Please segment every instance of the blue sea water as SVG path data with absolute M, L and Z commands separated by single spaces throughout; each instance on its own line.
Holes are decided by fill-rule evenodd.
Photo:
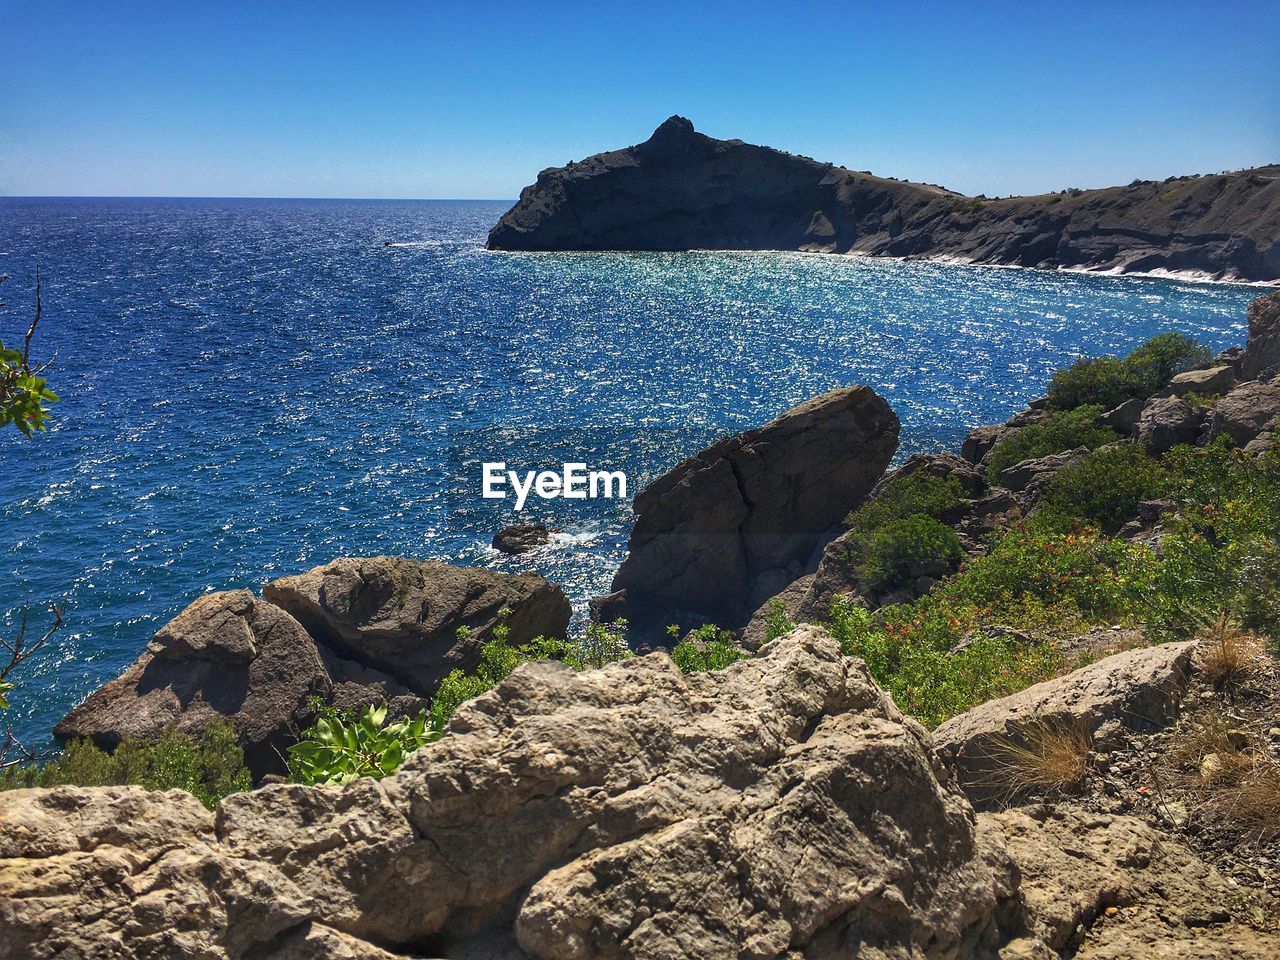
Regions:
M 484 235 L 507 203 L 212 200 L 0 200 L 0 272 L 7 272 L 0 337 L 10 343 L 26 328 L 37 260 L 44 278 L 45 316 L 34 353 L 57 358 L 48 376 L 61 395 L 48 434 L 33 441 L 0 435 L 0 626 L 11 636 L 26 604 L 33 604 L 32 630 L 47 622 L 41 603 L 64 600 L 67 621 L 45 657 L 31 663 L 11 712 L 18 732 L 39 742 L 64 711 L 135 658 L 156 628 L 205 591 L 250 586 L 342 556 L 383 553 L 539 571 L 566 587 L 581 614 L 588 596 L 605 590 L 625 548 L 631 518 L 627 501 L 532 501 L 520 518 L 547 522 L 567 533 L 554 549 L 521 560 L 496 556 L 487 545 L 494 531 L 515 518 L 511 503 L 481 499 L 480 462 L 498 459 L 525 470 L 576 461 L 629 474 L 632 490 L 720 436 L 760 424 L 800 401 L 837 385 L 866 382 L 888 398 L 903 421 L 901 453 L 954 447 L 971 426 L 1003 419 L 1041 391 L 1052 370 L 1083 354 L 1121 352 L 1163 329 L 1192 333 L 1218 349 L 1241 341 L 1251 288 L 794 254 L 508 254 L 483 251 Z

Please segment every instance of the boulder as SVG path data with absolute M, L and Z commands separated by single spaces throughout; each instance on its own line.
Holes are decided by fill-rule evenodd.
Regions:
M 747 625 L 741 631 L 740 642 L 747 650 L 756 650 L 766 642 L 766 637 L 769 627 L 769 620 L 773 613 L 775 604 L 780 604 L 783 615 L 791 622 L 801 622 L 799 612 L 816 574 L 808 574 L 794 581 L 774 596 L 767 600 L 756 609 Z
M 1241 384 L 1219 399 L 1207 421 L 1205 429 L 1208 439 L 1225 433 L 1236 445 L 1246 445 L 1263 433 L 1272 429 L 1280 415 L 1280 378 L 1263 381 L 1249 381 Z
M 53 732 L 61 738 L 88 738 L 109 749 L 127 737 L 156 740 L 170 724 L 197 738 L 212 719 L 224 718 L 234 726 L 245 749 L 246 762 L 255 778 L 283 768 L 282 754 L 294 732 L 311 722 L 310 696 L 330 697 L 333 684 L 320 651 L 303 627 L 286 612 L 244 590 L 207 594 L 191 604 L 157 632 L 144 651 L 123 674 L 97 690 L 59 722 Z
M 522 666 L 498 687 L 458 709 L 445 736 L 420 750 L 384 781 L 358 780 L 338 789 L 279 784 L 223 800 L 210 835 L 207 816 L 194 804 L 136 825 L 140 792 L 86 787 L 0 793 L 0 855 L 10 856 L 1 870 L 0 944 L 16 944 L 20 956 L 210 958 L 287 956 L 382 956 L 386 953 L 443 956 L 664 960 L 687 957 L 826 958 L 991 957 L 1003 936 L 1000 923 L 1015 907 L 1017 873 L 990 831 L 978 832 L 971 807 L 956 787 L 940 780 L 926 731 L 900 714 L 857 659 L 841 657 L 836 641 L 817 628 L 800 627 L 724 671 L 685 675 L 662 653 L 579 673 L 554 662 Z M 51 805 L 55 810 L 42 820 L 29 811 Z
M 1043 485 L 1064 468 L 1080 461 L 1091 451 L 1084 446 L 1039 458 L 1021 461 L 1001 471 L 999 478 L 1000 485 L 1016 492 L 1020 492 Z
M 1017 428 L 1011 428 L 1004 424 L 980 426 L 971 430 L 962 443 L 961 456 L 972 464 L 980 464 L 999 441 L 1015 432 Z
M 1154 454 L 1164 453 L 1176 445 L 1195 443 L 1205 418 L 1203 409 L 1191 405 L 1177 397 L 1152 398 L 1144 406 L 1133 434 L 1135 440 L 1143 444 Z
M 1232 366 L 1224 364 L 1201 369 L 1186 371 L 1173 377 L 1168 385 L 1177 397 L 1191 392 L 1203 396 L 1217 396 L 1227 393 L 1236 383 L 1235 371 Z
M 670 623 L 711 621 L 728 628 L 740 628 L 771 593 L 758 585 L 790 582 L 804 573 L 807 560 L 824 535 L 874 487 L 896 449 L 899 423 L 889 406 L 868 387 L 856 386 L 830 391 L 791 410 L 765 426 L 721 441 L 682 463 L 641 490 L 634 500 L 636 519 L 625 558 L 614 579 L 612 598 L 594 609 L 606 616 L 626 615 L 633 623 L 661 629 Z
M 1115 430 L 1125 436 L 1131 435 L 1137 426 L 1146 402 L 1136 398 L 1131 398 L 1098 418 L 1098 424 Z
M 919 472 L 926 472 L 940 478 L 950 478 L 956 481 L 961 495 L 970 498 L 978 498 L 985 492 L 987 484 L 985 474 L 966 458 L 947 452 L 942 453 L 916 454 L 911 456 L 896 470 L 881 480 L 867 499 L 872 501 L 888 484 Z
M 563 590 L 533 573 L 512 574 L 390 557 L 342 558 L 302 574 L 282 578 L 264 585 L 264 596 L 297 619 L 317 639 L 340 656 L 385 673 L 417 696 L 428 697 L 452 669 L 472 669 L 479 661 L 481 649 L 506 609 L 510 643 L 525 643 L 539 635 L 564 637 L 572 611 Z
M 1241 890 L 1167 833 L 1136 817 L 1095 814 L 1077 809 L 1036 805 L 999 813 L 979 815 L 980 830 L 994 834 L 1018 864 L 1027 928 L 1026 944 L 1039 944 L 1052 950 L 1039 955 L 1030 951 L 1022 956 L 1053 958 L 1068 956 L 1081 960 L 1130 960 L 1155 956 L 1185 960 L 1269 960 L 1280 955 L 1280 933 L 1260 931 L 1233 917 L 1241 914 Z
M 1033 685 L 1023 691 L 982 704 L 941 724 L 934 732 L 934 742 L 940 754 L 953 766 L 970 799 L 979 804 L 1002 798 L 1008 791 L 1002 778 L 999 751 L 1004 744 L 1024 745 L 1029 732 L 1047 727 L 1070 730 L 1101 741 L 1118 729 L 1154 730 L 1173 720 L 1190 673 L 1194 642 L 1186 642 L 1129 650 L 1109 656 L 1064 676 Z
M 548 527 L 542 524 L 517 524 L 505 527 L 493 537 L 492 546 L 501 552 L 514 555 L 523 554 L 547 545 L 551 539 L 551 532 Z
M 1241 359 L 1240 370 L 1242 379 L 1255 379 L 1280 370 L 1280 291 L 1254 300 L 1248 308 L 1248 334 L 1245 351 Z

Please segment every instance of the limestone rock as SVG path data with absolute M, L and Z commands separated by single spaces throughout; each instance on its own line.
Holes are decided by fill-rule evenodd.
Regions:
M 1224 394 L 1236 385 L 1235 370 L 1229 365 L 1224 364 L 1207 368 L 1188 371 L 1175 375 L 1168 385 L 1177 397 L 1189 393 L 1193 393 L 1203 396 L 1214 396 Z
M 1133 817 L 1100 815 L 1073 809 L 1035 806 L 979 816 L 981 829 L 995 834 L 1018 864 L 1030 936 L 1054 950 L 1046 956 L 1072 956 L 1080 960 L 1130 960 L 1152 956 L 1174 960 L 1266 960 L 1280 955 L 1280 934 L 1258 932 L 1236 918 L 1238 889 L 1183 845 L 1142 820 Z
M 570 605 L 562 590 L 533 573 L 509 574 L 392 557 L 344 558 L 299 575 L 285 577 L 264 585 L 264 596 L 296 618 L 316 638 L 339 655 L 384 672 L 418 696 L 430 696 L 442 678 L 455 668 L 469 669 L 478 664 L 482 643 L 489 638 L 503 608 L 511 610 L 508 622 L 511 643 L 524 643 L 539 635 L 563 637 L 571 615 Z M 458 628 L 467 627 L 471 635 L 460 639 Z
M 1098 420 L 1099 425 L 1109 427 L 1126 436 L 1131 435 L 1137 427 L 1146 403 L 1143 399 L 1132 398 L 1122 403 L 1118 406 L 1102 415 Z
M 1064 468 L 1078 462 L 1090 453 L 1085 446 L 1039 458 L 1021 461 L 1001 471 L 999 479 L 1001 485 L 1015 492 L 1020 492 L 1043 485 Z
M 1005 795 L 1007 786 L 1001 775 L 998 753 L 1001 743 L 1024 744 L 1028 733 L 1039 725 L 1075 730 L 1089 736 L 1105 736 L 1104 725 L 1115 724 L 1134 730 L 1156 729 L 1173 719 L 1191 670 L 1192 641 L 1130 650 L 1110 656 L 1058 678 L 1038 683 L 1020 692 L 982 704 L 941 724 L 932 734 L 939 753 L 953 765 L 964 788 L 975 803 L 984 803 Z
M 1206 426 L 1206 431 L 1209 439 L 1224 433 L 1239 446 L 1246 445 L 1263 433 L 1273 428 L 1280 414 L 1280 379 L 1245 381 L 1216 402 Z
M 1280 291 L 1252 301 L 1248 310 L 1249 331 L 1245 351 L 1241 359 L 1241 376 L 1245 379 L 1254 379 L 1280 370 Z
M 1203 409 L 1194 407 L 1177 397 L 1158 397 L 1150 400 L 1145 404 L 1134 431 L 1134 439 L 1143 444 L 1154 454 L 1164 453 L 1176 445 L 1194 443 L 1198 437 L 1204 417 Z
M 548 527 L 542 524 L 515 524 L 503 528 L 493 537 L 492 546 L 501 552 L 514 555 L 524 554 L 548 544 L 551 539 L 551 532 Z
M 312 716 L 306 702 L 311 696 L 330 697 L 332 680 L 314 641 L 290 614 L 244 590 L 208 594 L 196 600 L 156 633 L 146 649 L 122 675 L 97 690 L 58 723 L 54 731 L 60 738 L 89 738 L 109 749 L 127 737 L 156 740 L 170 724 L 198 739 L 211 719 L 226 718 L 239 734 L 251 772 L 257 777 L 282 768 L 281 753 L 288 743 L 291 731 L 305 726 Z
M 629 552 L 613 581 L 614 598 L 608 610 L 660 629 L 670 623 L 710 621 L 731 629 L 743 626 L 755 608 L 772 594 L 757 584 L 787 582 L 802 575 L 809 556 L 827 531 L 870 492 L 896 449 L 899 423 L 889 406 L 869 388 L 857 386 L 830 391 L 795 408 L 765 426 L 722 441 L 682 463 L 640 491 L 633 504 L 637 519 L 629 541 Z
M 61 788 L 0 792 L 0 960 L 111 960 L 244 957 L 251 948 L 270 944 L 277 936 L 305 920 L 307 912 L 296 888 L 280 873 L 265 863 L 226 856 L 213 843 L 212 815 L 185 792 L 152 793 L 137 787 Z

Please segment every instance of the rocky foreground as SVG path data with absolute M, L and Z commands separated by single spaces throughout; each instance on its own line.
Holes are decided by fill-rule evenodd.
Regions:
M 885 178 L 735 140 L 718 140 L 697 132 L 686 118 L 672 116 L 642 144 L 599 154 L 565 167 L 543 170 L 489 234 L 488 247 L 501 250 L 797 250 L 915 258 L 947 259 L 973 263 L 1136 272 L 1174 272 L 1219 279 L 1274 281 L 1280 278 L 1280 166 L 1133 183 L 1129 186 L 992 200 L 965 196 L 940 187 Z
M 22 790 L 0 794 L 0 957 L 385 958 L 404 956 L 585 960 L 589 958 L 1002 958 L 1190 956 L 1274 957 L 1280 940 L 1233 921 L 1231 883 L 1139 819 L 1037 807 L 977 816 L 918 724 L 902 716 L 865 670 L 820 629 L 805 625 L 725 671 L 684 675 L 661 653 L 578 674 L 553 663 L 528 665 L 457 713 L 445 738 L 420 750 L 394 776 L 332 788 L 280 785 L 228 797 L 212 815 L 184 792 L 149 793 L 137 788 Z

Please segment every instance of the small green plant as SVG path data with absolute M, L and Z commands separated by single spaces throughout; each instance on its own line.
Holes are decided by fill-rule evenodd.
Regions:
M 747 657 L 749 655 L 736 644 L 732 633 L 713 624 L 704 624 L 675 646 L 672 652 L 672 659 L 683 673 L 719 670 Z
M 0 429 L 12 425 L 28 438 L 35 432 L 44 430 L 48 411 L 46 404 L 56 402 L 60 399 L 48 386 L 41 367 L 32 368 L 30 355 L 32 342 L 41 318 L 42 310 L 40 279 L 36 274 L 36 299 L 34 316 L 20 348 L 7 347 L 0 341 Z M 0 284 L 8 278 L 0 275 Z
M 1119 440 L 1120 436 L 1115 430 L 1097 425 L 1096 420 L 1104 412 L 1101 406 L 1087 405 L 1070 410 L 1053 412 L 1042 422 L 1027 425 L 999 441 L 988 456 L 986 469 L 990 482 L 997 483 L 1004 470 L 1024 460 L 1037 459 L 1083 446 L 1092 449 Z
M 217 720 L 208 725 L 197 740 L 171 726 L 164 731 L 157 743 L 126 738 L 111 753 L 101 749 L 88 740 L 71 741 L 61 754 L 44 763 L 0 770 L 0 789 L 23 787 L 138 785 L 151 790 L 184 789 L 212 810 L 225 795 L 250 789 L 251 781 L 235 729 L 227 721 Z
M 918 514 L 886 523 L 872 535 L 867 545 L 863 567 L 865 577 L 873 588 L 882 591 L 903 587 L 921 573 L 931 571 L 938 575 L 948 572 L 962 560 L 964 554 L 959 539 L 952 529 L 934 518 Z
M 783 601 L 776 597 L 769 601 L 765 621 L 765 643 L 769 642 L 788 633 L 795 628 L 796 624 L 788 615 Z
M 367 706 L 354 717 L 332 709 L 327 709 L 289 750 L 288 762 L 290 777 L 294 782 L 315 785 L 342 785 L 360 777 L 380 778 L 394 772 L 412 752 L 439 735 L 428 728 L 428 719 L 425 711 L 414 717 L 387 723 L 387 705 Z

